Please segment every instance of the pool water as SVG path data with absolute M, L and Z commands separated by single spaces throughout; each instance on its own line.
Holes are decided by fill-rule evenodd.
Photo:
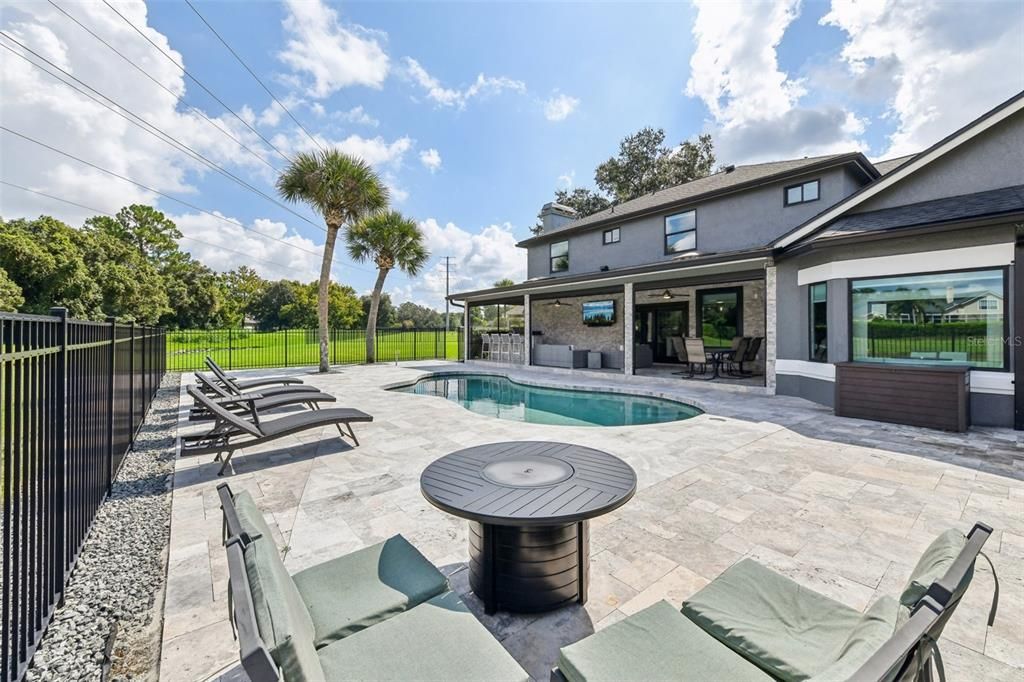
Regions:
M 390 389 L 399 392 L 442 397 L 457 403 L 472 412 L 501 419 L 551 425 L 600 426 L 640 425 L 683 420 L 702 414 L 698 408 L 671 400 L 614 393 L 539 387 L 517 383 L 503 376 L 466 374 L 453 375 L 449 374 L 424 377 L 412 385 Z

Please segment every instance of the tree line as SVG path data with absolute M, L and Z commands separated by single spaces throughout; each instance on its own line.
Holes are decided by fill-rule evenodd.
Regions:
M 74 318 L 100 320 L 113 315 L 121 320 L 183 329 L 240 327 L 248 320 L 262 330 L 317 327 L 317 281 L 305 282 L 289 279 L 267 280 L 245 265 L 224 273 L 215 272 L 179 247 L 182 236 L 175 223 L 153 207 L 135 204 L 122 209 L 114 216 L 89 217 L 79 229 L 47 215 L 34 219 L 0 220 L 0 310 L 45 314 L 54 306 L 64 306 Z M 329 289 L 330 325 L 335 328 L 365 328 L 372 297 L 358 295 L 352 287 L 332 282 Z M 396 307 L 387 294 L 382 294 L 377 317 L 378 326 L 444 327 L 443 313 L 407 301 Z

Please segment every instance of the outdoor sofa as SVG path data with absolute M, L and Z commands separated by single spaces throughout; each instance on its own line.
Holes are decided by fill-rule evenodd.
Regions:
M 804 587 L 751 560 L 741 560 L 683 603 L 681 611 L 662 601 L 561 650 L 557 667 L 552 670 L 552 682 L 616 682 L 633 679 L 696 682 L 803 682 L 890 682 L 931 681 L 933 662 L 944 680 L 936 640 L 973 578 L 974 562 L 993 529 L 979 523 L 965 536 L 955 529 L 944 532 L 925 550 L 898 600 L 884 595 L 862 613 Z M 988 621 L 992 625 L 996 606 L 995 600 Z
M 236 628 L 242 668 L 252 682 L 320 682 L 340 680 L 417 680 L 527 682 L 530 677 L 449 588 L 446 577 L 401 535 L 289 575 L 263 516 L 248 492 L 233 493 L 225 483 L 217 487 L 222 506 L 229 573 L 229 614 Z

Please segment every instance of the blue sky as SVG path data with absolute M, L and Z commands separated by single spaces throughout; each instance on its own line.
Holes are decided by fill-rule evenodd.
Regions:
M 615 152 L 619 139 L 646 125 L 664 128 L 672 143 L 711 131 L 722 163 L 743 163 L 860 149 L 873 158 L 916 152 L 1024 87 L 1024 5 L 1008 2 L 819 2 L 652 4 L 624 3 L 333 3 L 299 0 L 290 3 L 194 2 L 197 8 L 317 138 L 373 161 L 392 189 L 395 207 L 420 221 L 435 257 L 420 278 L 391 274 L 387 287 L 396 298 L 440 306 L 443 287 L 437 256 L 453 255 L 457 263 L 455 289 L 482 286 L 504 276 L 522 279 L 525 259 L 515 247 L 557 187 L 592 186 L 593 167 Z M 176 220 L 189 239 L 182 244 L 217 270 L 249 262 L 266 276 L 314 280 L 323 231 L 200 166 L 5 52 L 1 117 L 8 126 L 224 216 L 213 218 L 2 134 L 2 179 L 107 212 L 137 200 L 155 203 Z M 46 3 L 1 3 L 3 31 L 264 191 L 272 194 L 273 173 Z M 312 146 L 184 3 L 110 0 L 130 21 L 177 56 L 191 73 L 285 153 Z M 284 162 L 102 4 L 54 1 L 135 62 L 277 167 Z M 3 185 L 0 189 L 3 217 L 50 213 L 77 225 L 90 212 Z M 373 283 L 370 265 L 353 266 L 340 254 L 334 277 L 363 293 Z M 294 209 L 318 223 L 308 209 Z

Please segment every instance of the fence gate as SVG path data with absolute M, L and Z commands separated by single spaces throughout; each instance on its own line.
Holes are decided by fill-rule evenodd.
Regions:
M 21 680 L 62 594 L 96 513 L 136 435 L 164 374 L 166 363 L 165 331 L 160 328 L 118 324 L 111 318 L 106 323 L 70 320 L 65 309 L 53 309 L 50 316 L 0 313 L 0 479 L 3 510 L 2 543 L 2 599 L 3 627 L 0 660 L 3 680 Z

